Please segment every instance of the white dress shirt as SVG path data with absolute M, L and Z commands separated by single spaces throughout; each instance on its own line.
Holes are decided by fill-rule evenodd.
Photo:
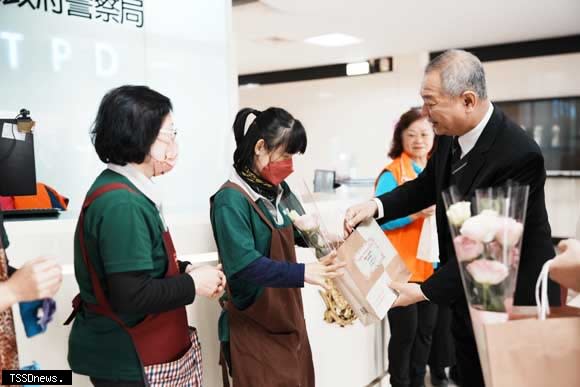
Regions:
M 476 143 L 490 119 L 493 112 L 493 104 L 489 102 L 489 107 L 486 113 L 483 118 L 478 124 L 477 126 L 463 135 L 458 137 L 458 141 L 461 149 L 461 154 L 460 158 L 464 157 L 468 153 L 473 149 Z
M 486 113 L 480 122 L 472 129 L 463 135 L 458 138 L 458 140 L 461 150 L 461 158 L 463 157 L 473 149 L 484 129 L 488 123 L 491 117 L 494 108 L 492 103 L 490 101 L 488 109 Z M 378 209 L 377 213 L 376 218 L 379 219 L 384 217 L 384 209 L 382 203 L 378 198 L 373 199 L 377 205 Z

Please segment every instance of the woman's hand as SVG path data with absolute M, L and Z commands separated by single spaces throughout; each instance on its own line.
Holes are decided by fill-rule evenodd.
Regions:
M 226 279 L 222 269 L 222 265 L 215 266 L 204 266 L 196 268 L 189 264 L 186 269 L 186 273 L 192 277 L 194 281 L 196 289 L 196 294 L 209 298 L 218 298 L 223 292 L 226 285 Z
M 31 301 L 51 297 L 57 292 L 61 285 L 62 281 L 62 268 L 53 258 L 39 257 L 27 262 L 19 269 L 6 281 L 7 289 L 10 294 L 13 303 L 25 301 Z
M 576 291 L 580 291 L 580 241 L 573 239 L 568 239 L 560 242 L 558 246 L 559 254 L 554 259 L 550 266 L 550 278 L 565 287 Z
M 429 217 L 435 214 L 435 209 L 436 209 L 435 205 L 433 205 L 431 206 L 426 208 L 419 212 L 425 218 Z
M 343 275 L 342 270 L 347 264 L 344 262 L 336 262 L 336 251 L 334 251 L 322 258 L 317 262 L 309 263 L 305 265 L 305 282 L 314 285 L 318 285 L 328 290 L 326 282 L 327 279 L 331 279 L 339 277 Z
M 426 208 L 414 214 L 410 215 L 410 218 L 414 221 L 418 219 L 427 218 L 435 214 L 435 204 L 431 206 Z

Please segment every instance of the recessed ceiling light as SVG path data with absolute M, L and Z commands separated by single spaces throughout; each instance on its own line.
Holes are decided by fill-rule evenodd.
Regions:
M 249 88 L 256 88 L 262 86 L 258 83 L 247 83 L 242 85 L 239 86 L 239 87 L 251 89 Z
M 346 74 L 349 76 L 358 75 L 369 74 L 370 72 L 370 65 L 368 61 L 363 61 L 365 62 L 348 63 L 346 66 Z
M 340 33 L 330 33 L 327 34 L 311 37 L 304 40 L 305 43 L 323 46 L 330 47 L 337 47 L 351 45 L 360 43 L 362 40 L 358 38 L 353 36 Z

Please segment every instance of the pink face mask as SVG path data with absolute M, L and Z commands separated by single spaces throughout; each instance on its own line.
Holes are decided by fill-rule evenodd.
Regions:
M 178 148 L 177 143 L 174 139 L 166 141 L 158 138 L 151 147 L 150 154 L 153 162 L 154 176 L 159 176 L 167 173 L 172 170 L 176 163 L 178 155 Z
M 293 166 L 293 162 L 291 158 L 279 161 L 271 162 L 264 167 L 260 173 L 265 180 L 276 186 L 280 184 L 283 181 L 294 171 Z

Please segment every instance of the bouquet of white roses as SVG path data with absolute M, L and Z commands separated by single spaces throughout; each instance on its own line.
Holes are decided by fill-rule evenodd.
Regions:
M 506 187 L 481 189 L 475 191 L 475 203 L 462 201 L 454 187 L 443 193 L 454 246 L 468 303 L 477 310 L 493 312 L 509 312 L 513 304 L 513 298 L 517 276 L 529 187 L 509 183 Z M 472 207 L 475 211 L 473 216 Z

